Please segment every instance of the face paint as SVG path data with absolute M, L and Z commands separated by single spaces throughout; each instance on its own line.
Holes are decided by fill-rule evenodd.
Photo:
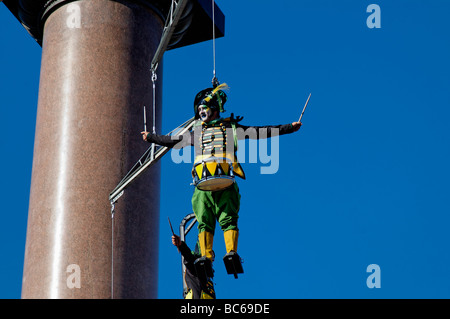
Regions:
M 212 115 L 212 111 L 211 110 L 208 106 L 204 105 L 200 105 L 198 108 L 199 115 L 202 121 L 207 122 L 208 122 Z

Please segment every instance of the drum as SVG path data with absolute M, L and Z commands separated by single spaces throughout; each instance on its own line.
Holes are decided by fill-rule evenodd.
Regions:
M 225 158 L 217 158 L 213 157 L 201 162 L 194 164 L 193 173 L 194 180 L 193 184 L 199 189 L 205 191 L 217 191 L 222 190 L 230 186 L 234 183 L 234 176 L 232 166 L 232 164 L 229 159 Z

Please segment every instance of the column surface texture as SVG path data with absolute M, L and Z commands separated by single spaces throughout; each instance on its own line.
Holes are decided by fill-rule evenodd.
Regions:
M 113 244 L 111 210 L 108 195 L 149 146 L 142 139 L 140 133 L 143 129 L 143 106 L 147 109 L 147 124 L 150 131 L 152 120 L 152 88 L 150 64 L 162 33 L 163 21 L 147 7 L 127 1 L 81 0 L 62 5 L 47 18 L 44 32 L 29 211 L 22 292 L 22 298 L 112 298 L 130 298 L 157 298 L 160 166 L 156 164 L 127 188 L 115 207 Z M 156 92 L 157 128 L 160 122 L 162 67 L 160 62 Z

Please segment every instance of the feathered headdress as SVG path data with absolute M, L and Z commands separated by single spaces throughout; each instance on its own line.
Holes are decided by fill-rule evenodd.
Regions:
M 213 97 L 214 95 L 218 94 L 218 93 L 219 91 L 224 90 L 228 90 L 229 88 L 229 86 L 225 83 L 218 85 L 217 87 L 213 89 L 213 91 L 209 94 L 204 99 L 205 102 L 209 102 Z M 218 95 L 217 96 L 218 101 L 220 101 L 220 96 Z
M 197 109 L 199 105 L 207 105 L 211 107 L 218 107 L 220 112 L 224 112 L 225 111 L 223 107 L 227 100 L 227 96 L 224 90 L 228 90 L 229 86 L 225 83 L 224 83 L 212 88 L 204 89 L 197 94 L 194 101 L 194 111 L 197 116 Z

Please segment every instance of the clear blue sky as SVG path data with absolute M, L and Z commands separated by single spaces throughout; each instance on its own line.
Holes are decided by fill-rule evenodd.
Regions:
M 450 2 L 446 0 L 345 1 L 319 0 L 246 1 L 217 1 L 226 16 L 226 37 L 217 40 L 217 76 L 231 86 L 226 111 L 244 116 L 243 125 L 281 124 L 296 121 L 309 92 L 312 96 L 300 132 L 280 138 L 278 173 L 270 175 L 259 174 L 263 163 L 244 163 L 247 181 L 238 181 L 242 196 L 239 225 L 241 232 L 238 251 L 244 259 L 244 274 L 237 280 L 226 274 L 221 259 L 225 252 L 222 235 L 218 228 L 214 247 L 218 259 L 215 264 L 217 297 L 222 298 L 450 298 L 449 204 L 450 156 L 450 28 L 448 21 Z M 0 298 L 20 298 L 39 79 L 41 49 L 4 6 L 0 4 L 0 102 L 2 166 L 0 242 Z M 167 132 L 191 116 L 193 95 L 209 85 L 212 75 L 212 43 L 206 43 L 166 52 L 164 63 L 163 132 Z M 167 216 L 176 224 L 191 211 L 190 164 L 173 164 L 169 153 L 162 161 L 159 298 L 180 298 L 182 290 L 180 256 L 171 244 Z M 368 29 L 366 7 L 373 2 L 381 7 L 381 29 Z M 366 267 L 375 263 L 381 267 L 381 288 L 368 289 Z M 177 201 L 167 200 L 177 194 Z

